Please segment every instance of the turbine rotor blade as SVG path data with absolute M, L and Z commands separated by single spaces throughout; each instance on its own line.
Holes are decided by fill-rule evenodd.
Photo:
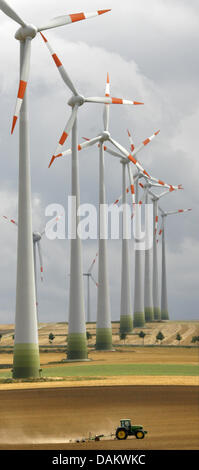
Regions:
M 72 108 L 72 112 L 70 117 L 66 125 L 61 137 L 59 141 L 59 143 L 54 154 L 51 159 L 49 166 L 49 168 L 52 164 L 57 155 L 59 155 L 67 138 L 69 135 L 72 128 L 77 115 L 78 107 L 78 105 L 76 105 Z
M 88 97 L 84 99 L 86 102 L 101 103 L 108 104 L 106 105 L 113 104 L 117 104 L 140 105 L 145 103 L 135 102 L 137 101 L 126 100 L 118 98 L 106 97 Z
M 131 135 L 129 130 L 127 128 L 127 131 L 130 143 L 131 152 L 133 152 L 135 150 L 135 146 Z
M 166 215 L 174 215 L 175 214 L 187 212 L 193 210 L 191 209 L 179 209 L 175 211 L 168 211 L 167 210 Z
M 0 0 L 0 9 L 9 17 L 19 24 L 19 25 L 24 26 L 25 26 L 25 23 L 13 9 L 9 6 L 5 0 Z
M 13 219 L 8 219 L 8 217 L 6 216 L 0 216 L 3 218 L 15 225 L 18 226 L 18 223 Z
M 98 252 L 97 252 L 95 257 L 92 262 L 88 270 L 89 275 L 90 274 L 93 268 L 95 263 L 98 256 Z
M 153 135 L 146 139 L 137 147 L 133 150 L 132 155 L 133 156 L 135 155 L 143 148 L 148 144 L 159 134 L 160 130 L 159 130 L 157 131 L 153 134 Z
M 49 42 L 45 36 L 40 32 L 40 34 L 42 37 L 53 59 L 64 82 L 72 92 L 74 95 L 78 95 L 77 91 L 71 80 L 68 75 L 62 63 L 55 52 L 53 50 Z
M 128 164 L 127 167 L 128 167 L 128 171 L 130 186 L 131 195 L 132 195 L 133 211 L 132 216 L 134 215 L 135 211 L 135 193 L 134 180 L 133 173 L 132 173 L 130 164 Z
M 107 131 L 108 131 L 109 127 L 109 105 L 105 104 L 104 107 L 103 118 L 104 126 L 104 130 Z M 105 97 L 110 97 L 110 86 L 109 75 L 107 72 L 107 79 L 105 91 Z
M 40 264 L 40 269 L 41 281 L 43 281 L 43 266 L 42 253 L 41 248 L 40 241 L 38 241 L 37 244 L 38 251 Z
M 72 14 L 60 16 L 52 19 L 46 24 L 38 27 L 38 32 L 45 30 L 62 26 L 73 23 L 79 21 L 88 19 L 105 13 L 110 11 L 112 10 L 109 9 L 105 10 L 100 10 L 95 12 L 91 12 L 83 13 L 84 12 Z
M 98 136 L 92 139 L 87 139 L 86 142 L 84 142 L 80 144 L 78 144 L 78 151 L 84 150 L 83 149 L 93 145 L 99 141 L 102 136 Z M 49 165 L 49 167 L 51 166 L 53 162 L 56 158 L 64 156 L 69 155 L 72 153 L 72 149 L 67 149 L 67 150 L 58 154 L 53 156 Z
M 122 159 L 125 160 L 125 158 L 123 157 L 124 156 L 114 151 L 108 147 L 105 147 L 105 151 L 111 155 L 115 157 L 120 158 L 121 161 Z
M 96 281 L 92 274 L 91 273 L 91 278 L 93 282 L 96 286 L 97 288 L 99 285 L 97 281 Z
M 12 134 L 14 130 L 21 108 L 27 85 L 29 75 L 30 65 L 31 45 L 31 40 L 32 39 L 28 38 L 25 41 L 25 45 L 23 61 L 21 70 L 19 87 L 18 92 L 15 110 L 12 126 L 11 133 Z

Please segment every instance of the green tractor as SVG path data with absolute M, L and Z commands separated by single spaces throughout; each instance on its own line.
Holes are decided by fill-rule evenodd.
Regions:
M 137 439 L 143 439 L 147 433 L 147 431 L 143 430 L 143 426 L 139 425 L 131 425 L 131 420 L 129 419 L 124 419 L 120 420 L 120 425 L 116 430 L 116 438 L 119 440 L 123 440 L 127 438 L 127 436 L 136 436 Z

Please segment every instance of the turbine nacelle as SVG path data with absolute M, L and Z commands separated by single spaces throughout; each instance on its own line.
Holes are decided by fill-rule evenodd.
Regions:
M 36 35 L 38 31 L 37 27 L 31 24 L 26 24 L 28 25 L 22 26 L 16 31 L 15 35 L 15 39 L 22 41 L 29 38 L 29 39 L 33 39 Z
M 33 242 L 35 243 L 41 240 L 41 234 L 38 232 L 34 232 L 33 235 Z

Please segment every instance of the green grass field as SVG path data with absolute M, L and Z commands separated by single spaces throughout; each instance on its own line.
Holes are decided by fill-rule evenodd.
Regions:
M 42 377 L 91 377 L 124 376 L 163 376 L 199 376 L 199 365 L 183 364 L 127 364 L 95 365 L 90 364 L 88 365 L 69 365 L 65 364 L 59 366 L 47 368 L 43 368 L 42 373 Z M 12 376 L 11 371 L 0 372 L 0 378 L 8 378 Z

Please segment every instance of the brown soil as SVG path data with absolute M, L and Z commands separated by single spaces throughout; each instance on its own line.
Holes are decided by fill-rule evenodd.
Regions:
M 52 388 L 0 391 L 0 414 L 1 418 L 0 433 L 0 449 L 114 449 L 199 449 L 199 414 L 198 387 L 186 386 L 146 386 L 117 386 L 61 388 Z M 114 431 L 118 424 L 120 418 L 131 418 L 133 423 L 142 424 L 148 433 L 144 440 L 139 441 L 134 438 L 129 438 L 125 441 L 119 441 L 112 439 L 96 442 L 68 443 L 72 440 L 88 436 L 89 432 L 93 434 L 103 433 L 108 434 Z

